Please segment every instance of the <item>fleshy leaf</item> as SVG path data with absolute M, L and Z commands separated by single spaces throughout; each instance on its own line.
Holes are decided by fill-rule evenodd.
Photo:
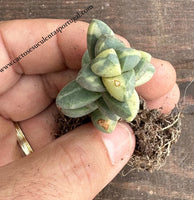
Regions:
M 84 88 L 91 91 L 98 92 L 105 92 L 106 90 L 104 86 L 103 85 L 101 78 L 95 74 L 91 71 L 91 64 L 90 64 L 86 66 L 80 70 L 76 79 L 77 82 Z
M 89 66 L 88 65 L 91 61 L 89 55 L 88 50 L 86 50 L 82 58 L 82 63 L 81 64 L 82 68 L 87 67 L 85 66 Z
M 135 89 L 132 95 L 128 100 L 127 103 L 131 110 L 131 116 L 126 119 L 127 122 L 129 122 L 133 120 L 136 116 L 139 110 L 140 102 L 139 97 L 136 91 Z
M 75 81 L 72 81 L 61 90 L 58 95 L 56 99 L 56 104 L 59 109 L 59 110 L 64 109 L 75 109 L 83 107 L 95 101 L 102 96 L 101 95 L 101 94 L 96 92 L 92 92 L 87 90 L 83 88 L 74 80 Z
M 120 117 L 113 113 L 108 107 L 103 99 L 104 98 L 99 98 L 96 102 L 97 105 L 99 110 L 105 115 L 112 120 L 116 120 L 115 121 L 119 120 Z
M 147 61 L 143 58 L 142 58 L 138 65 L 134 68 L 136 76 L 136 83 L 135 87 L 139 86 L 145 83 L 150 80 L 155 72 L 155 68 L 151 63 Z
M 147 53 L 148 52 L 141 51 L 139 50 L 140 53 L 142 58 L 144 58 L 147 62 L 151 62 L 151 56 L 152 58 L 151 54 Z
M 126 48 L 121 48 L 117 50 L 116 51 L 117 55 L 118 55 L 121 67 L 122 72 L 124 72 L 128 71 L 132 69 L 138 64 L 141 59 L 141 53 L 137 50 L 130 48 L 128 48 L 124 47 Z
M 87 49 L 82 58 L 82 67 L 76 79 L 64 87 L 59 93 L 56 100 L 56 104 L 59 110 L 69 117 L 81 117 L 85 115 L 91 114 L 93 124 L 101 131 L 107 133 L 111 133 L 114 129 L 117 123 L 120 118 L 128 122 L 132 121 L 137 115 L 139 108 L 139 97 L 135 89 L 135 87 L 145 83 L 146 82 L 151 79 L 155 71 L 154 67 L 151 63 L 151 55 L 143 51 L 139 51 L 125 46 L 123 42 L 115 36 L 113 32 L 109 26 L 100 20 L 94 19 L 89 26 L 87 36 Z
M 101 21 L 96 19 L 93 19 L 91 23 L 89 25 L 87 35 L 87 46 L 90 58 L 92 59 L 95 58 L 95 46 L 97 41 L 102 34 L 114 35 L 113 31 L 111 29 L 108 25 Z
M 113 48 L 114 50 L 118 49 L 122 47 L 124 48 L 125 46 L 123 42 L 114 36 L 110 35 L 109 35 L 105 34 L 107 35 L 102 35 L 98 40 L 95 47 L 95 56 L 96 56 L 103 51 L 107 49 Z
M 94 103 L 92 103 L 90 104 L 80 108 L 74 109 L 63 109 L 62 107 L 61 111 L 63 114 L 69 117 L 74 118 L 81 117 L 89 114 L 98 108 L 98 106 Z
M 135 84 L 135 75 L 134 70 L 130 70 L 130 71 L 123 73 L 121 75 L 113 77 L 108 78 L 102 77 L 102 79 L 103 83 L 110 95 L 119 101 L 123 102 L 131 96 L 134 90 Z
M 95 127 L 102 132 L 107 133 L 111 133 L 115 128 L 117 123 L 118 122 L 110 119 L 99 110 L 98 109 L 91 114 L 91 119 Z
M 103 93 L 102 96 L 104 100 L 108 106 L 110 110 L 114 112 L 116 114 L 123 119 L 127 121 L 129 121 L 134 118 L 135 114 L 138 112 L 139 108 L 139 98 L 135 90 L 132 96 L 125 102 L 121 102 L 117 100 L 112 97 L 107 93 Z
M 117 55 L 114 49 L 108 49 L 106 50 L 105 50 L 99 54 L 98 55 L 93 61 L 92 63 L 91 70 L 97 75 L 103 77 L 110 77 L 117 76 L 121 74 L 121 70 L 120 63 L 118 59 Z
M 102 96 L 104 100 L 108 106 L 110 110 L 123 119 L 126 119 L 131 116 L 131 112 L 129 107 L 127 103 L 125 102 L 121 102 L 112 97 L 106 92 L 107 93 L 103 93 Z

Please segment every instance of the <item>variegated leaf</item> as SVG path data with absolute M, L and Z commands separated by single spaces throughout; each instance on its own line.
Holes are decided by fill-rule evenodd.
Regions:
M 90 103 L 92 104 L 89 104 L 83 107 L 75 109 L 63 109 L 62 107 L 61 111 L 63 114 L 69 117 L 74 118 L 81 117 L 89 114 L 98 108 L 98 106 L 94 103 Z
M 121 70 L 120 63 L 118 59 L 118 57 L 114 49 L 108 49 L 106 50 L 105 50 L 99 54 L 98 55 L 93 61 L 92 63 L 91 70 L 97 75 L 103 77 L 110 77 L 117 76 L 121 74 Z
M 139 50 L 140 53 L 142 58 L 146 60 L 147 62 L 151 62 L 151 56 L 152 58 L 151 54 L 147 53 L 148 52 L 141 51 Z
M 91 119 L 95 127 L 102 132 L 107 133 L 111 133 L 115 128 L 117 123 L 118 122 L 110 119 L 99 110 L 98 109 L 91 114 Z
M 91 61 L 90 57 L 89 56 L 88 50 L 86 50 L 82 58 L 82 63 L 81 64 L 82 68 L 87 67 L 85 66 L 89 66 L 88 65 Z
M 136 50 L 131 48 L 128 48 L 124 47 L 126 48 L 121 48 L 117 50 L 116 51 L 117 54 L 120 62 L 122 72 L 124 72 L 128 71 L 132 69 L 138 64 L 141 59 L 141 54 L 140 52 Z
M 137 114 L 139 110 L 140 102 L 139 97 L 135 89 L 131 97 L 126 101 L 128 105 L 130 108 L 131 112 L 131 116 L 126 119 L 127 122 L 129 122 L 133 121 Z
M 105 92 L 106 90 L 104 86 L 103 85 L 101 78 L 95 74 L 91 71 L 91 64 L 90 64 L 86 66 L 80 70 L 76 79 L 77 82 L 84 88 L 91 91 L 98 92 Z
M 127 100 L 132 94 L 134 90 L 135 84 L 135 75 L 134 70 L 130 70 L 130 71 L 121 74 L 121 75 L 113 77 L 108 78 L 102 77 L 102 79 L 103 83 L 110 95 L 119 101 L 123 102 Z
M 59 109 L 59 110 L 64 109 L 75 109 L 83 107 L 95 101 L 102 96 L 101 95 L 101 94 L 96 92 L 92 92 L 87 90 L 83 88 L 74 80 L 75 81 L 72 81 L 61 90 L 58 95 L 56 99 L 56 104 Z
M 117 100 L 112 97 L 107 93 L 103 93 L 102 96 L 107 105 L 108 105 L 109 109 L 123 119 L 123 120 L 130 121 L 135 117 L 139 109 L 139 98 L 136 91 L 134 89 L 134 94 L 125 102 L 121 102 Z
M 141 60 L 135 68 L 134 68 L 136 76 L 136 82 L 135 87 L 139 86 L 145 83 L 150 80 L 155 72 L 155 68 L 151 63 L 147 61 L 143 58 Z
M 102 34 L 105 34 L 114 35 L 113 31 L 111 29 L 108 25 L 101 21 L 96 19 L 93 19 L 91 23 L 89 25 L 87 35 L 87 46 L 90 58 L 92 59 L 95 58 L 95 46 L 97 41 Z
M 103 51 L 107 49 L 114 48 L 112 49 L 116 50 L 122 47 L 124 48 L 125 46 L 123 42 L 114 36 L 110 35 L 109 35 L 105 34 L 107 35 L 102 35 L 98 40 L 95 47 L 95 56 L 96 56 Z
M 115 121 L 119 120 L 120 117 L 113 113 L 108 107 L 103 99 L 104 98 L 99 98 L 96 102 L 97 105 L 99 110 L 105 115 L 112 120 L 116 120 Z

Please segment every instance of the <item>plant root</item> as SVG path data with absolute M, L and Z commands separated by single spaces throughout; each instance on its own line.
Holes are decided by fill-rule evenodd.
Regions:
M 157 109 L 149 110 L 146 107 L 143 101 L 142 107 L 134 121 L 131 122 L 130 125 L 134 131 L 136 138 L 136 145 L 134 153 L 128 163 L 128 170 L 123 169 L 122 173 L 124 176 L 128 174 L 133 170 L 144 171 L 148 171 L 152 172 L 159 169 L 164 166 L 169 155 L 173 144 L 177 142 L 180 136 L 181 132 L 181 112 L 177 107 L 169 114 L 161 114 L 160 110 Z

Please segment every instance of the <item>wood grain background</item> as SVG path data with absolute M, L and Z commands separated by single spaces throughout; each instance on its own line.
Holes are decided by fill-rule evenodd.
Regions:
M 118 0 L 100 0 L 96 1 L 80 0 L 75 1 L 53 0 L 0 0 L 0 20 L 6 20 L 30 18 L 70 18 L 78 11 L 82 10 L 92 4 L 94 8 L 82 17 L 81 20 L 90 22 L 93 17 L 104 21 L 110 25 L 115 32 L 123 36 L 130 41 L 132 47 L 150 52 L 155 57 L 170 61 L 174 66 L 177 72 L 177 79 L 182 95 L 181 103 L 184 113 L 184 117 L 182 121 L 183 130 L 179 141 L 174 147 L 165 167 L 158 171 L 151 174 L 147 172 L 133 172 L 125 177 L 118 175 L 94 200 L 194 200 L 194 105 L 194 83 L 190 83 L 194 78 L 194 0 Z M 183 99 L 184 93 L 186 97 Z

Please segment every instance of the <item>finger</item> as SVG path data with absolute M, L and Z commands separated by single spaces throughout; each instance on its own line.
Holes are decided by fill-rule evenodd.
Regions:
M 154 58 L 152 58 L 151 62 L 155 68 L 156 71 L 150 81 L 138 87 L 136 87 L 136 89 L 139 95 L 143 97 L 146 100 L 152 100 L 157 99 L 162 96 L 169 92 L 173 87 L 176 81 L 176 72 L 174 68 L 169 62 L 162 60 Z
M 54 103 L 38 115 L 29 119 L 18 123 L 22 131 L 33 150 L 34 151 L 38 150 L 42 148 L 46 145 L 48 144 L 55 139 L 54 134 L 55 136 L 56 128 L 56 122 L 55 122 L 58 111 L 55 104 Z M 12 121 L 7 120 L 0 116 L 0 166 L 2 166 L 14 161 L 24 156 L 25 155 L 22 150 L 17 143 L 16 131 L 15 126 L 14 126 Z
M 180 92 L 179 88 L 177 84 L 175 84 L 171 90 L 169 92 L 162 96 L 157 99 L 151 100 L 152 101 L 147 101 L 146 104 L 149 109 L 160 109 L 162 113 L 168 114 L 169 113 L 172 111 L 178 102 L 180 98 Z
M 0 115 L 4 116 L 5 118 L 10 119 L 14 121 L 22 121 L 30 118 L 36 115 L 46 109 L 54 100 L 54 99 L 63 86 L 67 84 L 71 80 L 75 79 L 77 72 L 70 70 L 65 70 L 65 71 L 46 74 L 44 75 L 32 75 L 22 76 L 20 80 L 9 90 L 0 96 Z M 13 102 L 14 99 L 14 104 Z
M 21 72 L 28 74 L 32 74 L 53 72 L 57 71 L 62 70 L 66 67 L 66 60 L 70 67 L 75 68 L 75 63 L 77 68 L 79 58 L 84 52 L 86 48 L 86 31 L 89 23 L 81 22 L 76 22 L 78 23 L 73 23 L 63 29 L 63 31 L 61 34 L 60 32 L 49 39 L 40 46 L 24 57 L 17 63 L 13 67 L 16 71 Z M 10 59 L 14 59 L 19 55 L 27 50 L 35 44 L 42 40 L 42 37 L 45 37 L 55 30 L 60 26 L 64 24 L 68 20 L 44 19 L 33 19 L 31 20 L 17 20 L 6 22 L 0 24 L 1 37 L 4 42 L 4 48 L 6 48 Z M 68 56 L 71 55 L 71 57 Z
M 20 75 L 14 72 L 12 68 L 8 68 L 8 69 L 3 72 L 4 73 L 0 72 L 0 86 L 1 84 L 0 91 L 0 95 L 2 94 L 9 89 L 19 80 L 20 76 Z M 3 46 L 3 41 L 0 33 L 0 53 L 1 51 L 0 56 L 0 69 L 5 65 L 3 64 L 8 64 L 6 63 L 10 62 L 10 59 L 7 53 L 7 51 L 4 45 Z
M 17 63 L 12 67 L 18 72 L 22 72 L 28 74 L 35 74 L 53 72 L 57 71 L 62 70 L 66 67 L 73 69 L 80 69 L 81 58 L 87 47 L 87 35 L 88 23 L 79 21 L 75 23 L 72 23 L 63 29 L 63 33 L 58 33 L 42 45 L 37 48 L 28 55 L 24 57 Z M 14 59 L 24 51 L 28 50 L 32 46 L 41 40 L 45 37 L 50 33 L 54 31 L 59 27 L 67 22 L 67 20 L 47 19 L 32 19 L 30 20 L 17 20 L 6 22 L 0 24 L 1 42 L 4 47 L 4 57 L 6 57 L 1 64 L 6 64 L 10 59 Z M 122 37 L 117 35 L 124 43 L 128 45 L 128 42 Z
M 29 119 L 19 122 L 19 124 L 25 136 L 29 142 L 31 146 L 34 151 L 38 150 L 42 148 L 46 145 L 48 144 L 56 138 L 54 137 L 57 126 L 56 121 L 56 116 L 58 113 L 58 111 L 55 104 L 54 103 L 51 105 L 45 110 L 39 114 Z
M 16 131 L 14 126 L 12 122 L 3 118 L 4 117 L 0 116 L 0 166 L 6 165 L 6 164 L 11 162 L 21 157 L 21 153 L 20 150 L 17 145 Z
M 85 125 L 60 138 L 52 143 L 39 152 L 35 152 L 23 159 L 9 165 L 0 170 L 0 177 L 2 181 L 0 184 L 0 188 L 4 187 L 4 191 L 13 191 L 12 197 L 19 196 L 22 190 L 22 198 L 29 198 L 29 193 L 32 194 L 34 199 L 51 199 L 54 195 L 56 199 L 78 199 L 82 200 L 89 199 L 93 199 L 96 194 L 111 181 L 127 162 L 133 152 L 135 144 L 135 138 L 129 126 L 120 123 L 112 134 L 105 134 L 100 132 L 90 124 Z M 9 184 L 4 182 L 9 179 Z
M 59 33 L 54 36 L 42 45 L 24 57 L 12 66 L 0 73 L 0 84 L 5 86 L 0 88 L 0 94 L 6 91 L 10 88 L 17 82 L 20 77 L 19 73 L 34 74 L 53 72 L 63 70 L 67 68 L 66 62 L 73 68 L 80 68 L 81 58 L 86 48 L 86 32 L 88 24 L 84 22 L 77 22 L 76 24 L 72 24 L 65 28 L 63 33 Z M 38 19 L 34 20 L 17 20 L 6 22 L 0 24 L 0 41 L 1 45 L 0 66 L 4 66 L 8 63 L 15 58 L 20 55 L 42 39 L 42 37 L 46 37 L 50 33 L 54 31 L 59 26 L 65 23 L 65 20 L 43 19 Z

